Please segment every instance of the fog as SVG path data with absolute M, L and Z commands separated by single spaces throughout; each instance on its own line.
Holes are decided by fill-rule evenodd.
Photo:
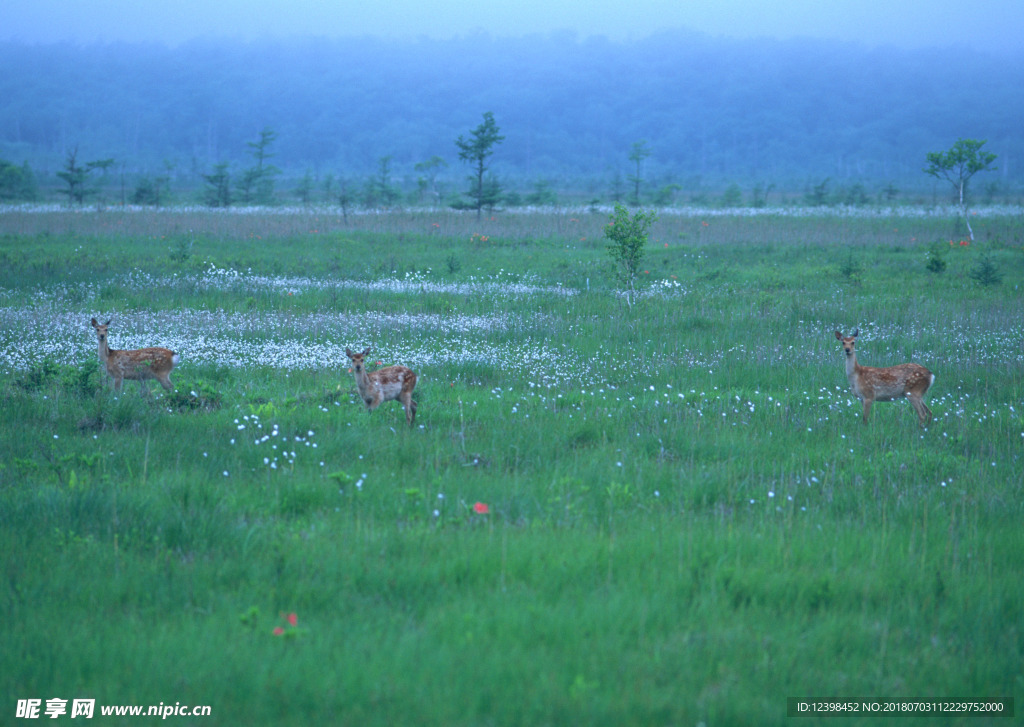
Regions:
M 1024 54 L 1017 46 L 1024 3 L 981 0 L 967 7 L 949 2 L 692 2 L 641 0 L 625 6 L 599 0 L 582 13 L 566 4 L 525 2 L 483 10 L 477 2 L 407 5 L 252 2 L 5 0 L 0 21 L 0 163 L 32 166 L 42 186 L 53 188 L 71 150 L 83 161 L 112 159 L 124 195 L 145 178 L 164 178 L 183 195 L 201 184 L 214 165 L 227 164 L 234 175 L 251 163 L 251 145 L 265 128 L 276 134 L 272 152 L 284 196 L 305 179 L 361 185 L 382 170 L 407 191 L 423 181 L 416 166 L 439 157 L 438 186 L 450 191 L 465 179 L 454 142 L 492 111 L 506 139 L 493 155 L 493 173 L 524 188 L 569 188 L 593 198 L 605 197 L 637 172 L 629 160 L 631 146 L 642 141 L 649 152 L 642 172 L 651 194 L 693 200 L 735 184 L 752 198 L 770 189 L 848 188 L 838 198 L 880 198 L 883 189 L 934 190 L 921 172 L 927 152 L 947 149 L 958 137 L 985 139 L 998 158 L 997 171 L 984 181 L 992 194 L 1024 189 Z
M 929 47 L 957 47 L 993 53 L 1017 53 L 1024 30 L 1024 4 L 1017 0 L 829 0 L 631 0 L 591 0 L 585 3 L 547 0 L 522 0 L 485 3 L 474 0 L 392 0 L 360 3 L 341 0 L 5 0 L 0 9 L 0 39 L 39 42 L 153 42 L 176 44 L 196 38 L 227 37 L 251 40 L 313 35 L 333 38 L 359 36 L 448 39 L 482 32 L 501 37 L 567 30 L 582 37 L 604 36 L 612 40 L 636 40 L 666 30 L 684 29 L 724 38 L 811 38 L 913 49 Z

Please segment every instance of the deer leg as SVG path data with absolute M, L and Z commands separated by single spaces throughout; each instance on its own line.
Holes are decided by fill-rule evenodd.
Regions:
M 908 395 L 908 397 L 918 416 L 920 426 L 924 426 L 932 419 L 932 411 L 924 404 L 923 400 L 920 396 Z
M 416 406 L 411 397 L 411 392 L 404 392 L 399 395 L 399 398 L 405 409 L 407 423 L 412 426 L 415 418 Z
M 867 424 L 869 420 L 869 415 L 873 400 L 866 398 L 863 401 L 863 423 Z
M 160 383 L 166 391 L 173 391 L 173 386 L 169 378 L 169 375 L 165 375 L 164 377 L 158 379 Z

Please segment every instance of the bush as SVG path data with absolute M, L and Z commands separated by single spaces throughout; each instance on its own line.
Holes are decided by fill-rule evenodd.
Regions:
M 627 209 L 622 204 L 616 204 L 615 213 L 604 229 L 604 236 L 608 240 L 607 249 L 615 268 L 615 274 L 625 293 L 627 305 L 631 306 L 636 297 L 635 284 L 644 253 L 649 228 L 657 218 L 656 213 L 639 211 L 631 217 Z
M 931 272 L 937 274 L 944 272 L 947 266 L 944 255 L 945 249 L 940 243 L 936 242 L 931 245 L 927 254 L 926 269 Z
M 984 254 L 977 264 L 969 273 L 970 277 L 975 280 L 978 284 L 985 287 L 997 285 L 1002 281 L 1002 273 L 988 254 Z

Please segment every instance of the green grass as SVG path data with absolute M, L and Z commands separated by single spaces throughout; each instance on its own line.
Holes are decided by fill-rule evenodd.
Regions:
M 978 220 L 975 245 L 948 247 L 944 273 L 928 272 L 927 251 L 950 223 L 929 218 L 766 218 L 662 219 L 646 252 L 646 295 L 630 310 L 614 293 L 598 215 L 499 216 L 482 224 L 450 213 L 380 216 L 346 225 L 318 216 L 54 212 L 0 216 L 0 609 L 0 708 L 10 721 L 18 699 L 93 698 L 99 704 L 209 704 L 213 714 L 183 724 L 609 724 L 785 724 L 787 697 L 882 699 L 986 699 L 1019 696 L 1024 685 L 1024 511 L 1024 304 L 1020 219 L 1012 216 Z M 908 403 L 877 404 L 867 427 L 850 395 L 833 330 L 858 328 L 860 362 L 878 367 L 914 359 L 937 374 L 928 401 L 936 420 L 921 431 Z M 91 315 L 110 317 L 112 346 L 169 345 L 183 355 L 172 394 L 127 383 L 117 398 L 97 370 Z M 410 431 L 396 402 L 369 414 L 359 405 L 343 348 L 373 344 L 375 361 L 410 364 L 419 374 L 417 424 Z M 970 274 L 984 254 L 998 266 L 1003 280 L 984 287 Z M 944 723 L 986 724 L 976 716 Z

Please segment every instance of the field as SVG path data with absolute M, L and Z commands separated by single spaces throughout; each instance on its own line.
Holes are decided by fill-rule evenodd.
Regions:
M 19 700 L 38 699 L 94 699 L 100 724 L 154 723 L 157 718 L 100 717 L 100 705 L 209 705 L 210 716 L 169 718 L 176 725 L 677 725 L 788 724 L 787 699 L 984 701 L 1024 694 L 1024 217 L 1018 209 L 980 211 L 973 244 L 953 236 L 948 214 L 662 213 L 648 243 L 639 301 L 630 308 L 617 293 L 602 237 L 605 210 L 500 214 L 481 220 L 447 211 L 340 216 L 336 211 L 59 210 L 9 208 L 0 213 L 0 603 L 0 722 L 11 723 Z M 875 404 L 868 426 L 849 390 L 835 331 L 857 328 L 861 364 L 923 363 L 937 375 L 928 399 L 935 420 L 922 430 L 907 402 Z M 117 396 L 98 366 L 93 317 L 110 322 L 112 347 L 166 346 L 182 354 L 172 394 L 128 382 Z M 394 401 L 369 414 L 358 399 L 344 351 L 368 346 L 375 364 L 404 363 L 418 372 L 418 415 L 411 429 Z M 930 720 L 930 724 L 1008 724 L 1008 719 L 971 716 Z

